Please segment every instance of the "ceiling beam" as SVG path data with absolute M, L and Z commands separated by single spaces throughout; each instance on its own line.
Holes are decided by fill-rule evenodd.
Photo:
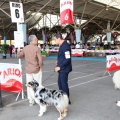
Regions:
M 82 27 L 81 25 L 81 29 L 94 19 L 96 17 L 106 9 L 104 8 L 101 10 L 93 17 L 88 21 L 86 23 L 86 25 L 85 23 Z
M 52 0 L 50 0 L 42 7 L 32 16 L 27 20 L 24 22 L 27 23 L 38 13 L 48 5 Z

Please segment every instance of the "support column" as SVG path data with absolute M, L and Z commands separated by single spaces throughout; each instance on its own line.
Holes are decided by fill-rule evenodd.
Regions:
M 109 49 L 111 49 L 111 32 L 110 21 L 108 21 L 107 26 L 107 34 L 106 32 L 107 36 L 108 48 Z
M 111 32 L 107 32 L 107 39 L 108 45 L 108 49 L 111 49 Z
M 80 42 L 81 38 L 81 29 L 77 29 L 75 30 L 76 36 L 76 41 L 77 43 Z
M 27 35 L 26 32 L 27 34 L 26 29 L 26 24 L 18 24 L 17 26 L 17 30 L 20 31 L 24 32 L 23 33 L 23 39 L 24 43 L 28 43 L 27 39 Z
M 5 35 L 4 38 L 4 44 L 6 44 L 7 37 Z

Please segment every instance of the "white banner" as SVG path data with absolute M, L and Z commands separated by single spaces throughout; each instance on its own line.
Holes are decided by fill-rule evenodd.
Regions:
M 21 31 L 14 31 L 14 44 L 15 48 L 17 48 L 24 47 L 24 43 L 23 32 Z
M 22 92 L 22 72 L 21 65 L 17 64 L 2 63 L 0 63 L 0 78 L 1 90 L 11 92 Z

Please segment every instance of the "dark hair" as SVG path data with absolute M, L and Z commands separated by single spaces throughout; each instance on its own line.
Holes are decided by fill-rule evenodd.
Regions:
M 53 36 L 56 37 L 58 40 L 58 38 L 63 39 L 62 34 L 60 33 L 58 33 Z

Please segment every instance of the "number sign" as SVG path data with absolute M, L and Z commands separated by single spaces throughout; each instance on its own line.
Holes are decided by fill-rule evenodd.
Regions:
M 14 22 L 23 23 L 24 21 L 23 8 L 23 7 L 22 3 L 14 2 L 10 2 L 11 18 L 13 23 Z
M 74 24 L 73 13 L 73 0 L 60 0 L 60 24 Z

